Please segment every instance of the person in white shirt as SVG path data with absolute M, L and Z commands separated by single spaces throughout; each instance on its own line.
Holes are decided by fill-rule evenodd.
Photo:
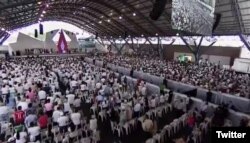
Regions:
M 69 94 L 67 95 L 66 96 L 67 100 L 68 98 L 68 102 L 70 105 L 73 104 L 75 97 L 75 95 L 73 94 Z
M 64 113 L 67 113 L 65 114 L 70 113 L 72 112 L 72 111 L 71 107 L 66 97 L 66 101 L 63 103 L 64 107 Z
M 74 101 L 73 104 L 74 108 L 79 111 L 81 107 L 81 99 L 77 96 L 76 96 Z
M 24 98 L 22 99 L 21 100 L 17 105 L 16 107 L 17 107 L 21 106 L 23 111 L 26 111 L 28 108 L 28 104 L 25 100 Z
M 20 82 L 16 88 L 18 94 L 19 92 L 20 95 L 24 93 L 24 89 L 22 85 L 21 86 Z
M 97 129 L 97 120 L 94 115 L 92 115 L 92 119 L 90 121 L 90 128 L 93 132 L 94 131 Z
M 70 115 L 71 120 L 75 126 L 78 126 L 76 127 L 81 128 L 80 123 L 81 125 L 81 114 L 77 111 L 79 110 L 75 110 L 75 112 Z
M 38 97 L 40 101 L 43 100 L 47 99 L 46 98 L 46 92 L 44 90 L 40 90 L 38 93 Z
M 155 96 L 153 96 L 150 102 L 150 106 L 153 110 L 156 106 L 156 101 Z
M 11 94 L 15 94 L 16 92 L 15 88 L 11 85 L 9 87 L 9 93 Z
M 14 134 L 15 142 L 16 143 L 26 143 L 27 141 L 27 133 L 25 132 L 17 132 Z
M 147 90 L 145 85 L 143 85 L 141 89 L 141 94 L 144 96 L 146 96 L 147 92 L 146 94 L 146 90 Z
M 35 141 L 33 142 L 40 141 L 41 141 L 40 128 L 39 126 L 34 126 L 36 125 L 32 122 L 31 124 L 30 122 L 30 127 L 28 129 L 28 133 L 30 136 L 30 138 L 35 138 Z
M 5 100 L 6 97 L 9 92 L 9 90 L 8 86 L 4 84 L 1 89 L 3 99 Z
M 72 79 L 72 81 L 70 82 L 71 90 L 72 88 L 74 92 L 75 88 L 76 90 L 78 85 L 77 81 Z
M 137 102 L 134 107 L 134 117 L 139 118 L 141 109 L 141 104 L 138 102 Z
M 63 115 L 63 112 L 62 112 L 60 107 L 57 107 L 57 110 L 53 111 L 52 120 L 53 118 L 53 124 L 54 126 L 58 125 L 58 120 L 60 117 L 62 113 Z
M 11 111 L 9 107 L 5 106 L 0 106 L 0 122 L 5 122 L 6 120 L 6 123 L 9 119 L 9 116 Z
M 59 119 L 58 117 L 58 121 L 57 121 L 59 126 L 60 132 L 60 133 L 64 133 L 67 132 L 67 128 L 69 121 L 69 120 L 68 116 L 65 116 L 64 113 L 61 113 Z

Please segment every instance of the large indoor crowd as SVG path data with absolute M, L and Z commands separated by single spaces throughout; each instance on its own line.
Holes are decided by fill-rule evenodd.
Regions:
M 208 135 L 199 136 L 205 124 L 210 122 L 217 126 L 232 126 L 228 120 L 226 115 L 222 118 L 220 113 L 217 117 L 216 111 L 205 102 L 202 109 L 192 107 L 192 103 L 190 99 L 181 99 L 175 98 L 174 93 L 171 91 L 157 95 L 150 92 L 147 87 L 148 83 L 144 81 L 134 79 L 134 82 L 128 77 L 112 71 L 93 66 L 83 61 L 84 57 L 43 57 L 15 58 L 8 61 L 1 59 L 0 70 L 0 84 L 1 88 L 0 95 L 0 141 L 5 141 L 10 143 L 43 142 L 70 143 L 75 142 L 87 143 L 110 142 L 127 142 L 134 143 L 160 139 L 154 137 L 161 134 L 161 139 L 166 141 L 173 142 L 180 138 L 190 143 L 195 140 L 205 139 Z M 248 119 L 244 119 L 243 126 L 247 126 Z M 165 132 L 171 128 L 175 129 L 168 133 Z M 180 129 L 185 127 L 185 132 Z
M 249 74 L 241 73 L 228 69 L 224 69 L 220 63 L 210 63 L 207 59 L 200 60 L 198 64 L 191 62 L 186 62 L 175 60 L 169 61 L 165 61 L 153 58 L 149 58 L 146 56 L 108 56 L 97 55 L 96 59 L 104 60 L 107 63 L 112 63 L 116 65 L 131 69 L 134 71 L 138 71 L 151 74 L 152 75 L 160 76 L 170 80 L 178 81 L 179 82 L 184 83 L 203 88 L 230 94 L 239 96 L 241 97 L 250 98 L 250 78 Z

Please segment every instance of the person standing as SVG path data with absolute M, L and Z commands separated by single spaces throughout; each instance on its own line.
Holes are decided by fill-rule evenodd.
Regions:
M 169 91 L 168 103 L 170 104 L 172 102 L 173 94 L 174 96 L 173 91 Z
M 212 94 L 213 95 L 210 89 L 209 89 L 206 95 L 208 95 L 206 97 L 206 101 L 209 102 L 211 102 L 212 98 Z

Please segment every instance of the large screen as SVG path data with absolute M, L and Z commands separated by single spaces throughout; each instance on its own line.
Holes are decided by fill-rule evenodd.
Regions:
M 214 20 L 215 0 L 172 0 L 172 28 L 178 30 L 187 32 L 200 35 L 212 35 L 212 31 Z

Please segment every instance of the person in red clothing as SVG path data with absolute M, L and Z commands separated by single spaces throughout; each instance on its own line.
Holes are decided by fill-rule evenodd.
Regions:
M 191 134 L 194 126 L 195 126 L 196 120 L 196 115 L 194 111 L 192 115 L 191 113 L 187 119 L 188 132 Z
M 24 123 L 25 117 L 25 113 L 26 112 L 22 111 L 22 107 L 20 106 L 18 106 L 18 110 L 14 112 L 14 119 L 15 125 L 25 124 Z
M 48 122 L 48 116 L 45 114 L 44 113 L 40 113 L 39 116 L 38 122 L 41 129 L 43 129 L 47 128 Z

